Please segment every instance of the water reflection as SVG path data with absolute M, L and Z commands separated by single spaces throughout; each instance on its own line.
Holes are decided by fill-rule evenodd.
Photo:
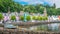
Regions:
M 30 30 L 34 30 L 41 31 L 41 30 L 48 31 L 59 31 L 60 29 L 60 23 L 54 23 L 52 24 L 48 24 L 42 25 L 34 26 L 30 27 Z
M 51 31 L 58 31 L 59 29 L 59 23 L 55 23 L 53 24 L 48 24 L 48 30 Z

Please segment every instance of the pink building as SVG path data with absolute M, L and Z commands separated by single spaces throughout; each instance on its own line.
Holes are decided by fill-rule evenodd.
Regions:
M 16 20 L 19 20 L 19 18 L 20 17 L 16 16 Z
M 9 16 L 4 16 L 4 21 L 10 20 Z

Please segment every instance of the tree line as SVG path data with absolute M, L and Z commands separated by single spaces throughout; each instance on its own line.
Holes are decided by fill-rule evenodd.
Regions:
M 16 12 L 14 11 L 18 12 L 22 11 L 32 13 L 39 13 L 43 14 L 44 8 L 48 9 L 47 10 L 47 14 L 50 15 L 60 15 L 60 8 L 57 8 L 56 10 L 56 5 L 54 3 L 53 6 L 47 5 L 49 4 L 45 5 L 41 4 L 31 5 L 24 5 L 24 6 L 17 2 L 15 2 L 12 0 L 0 0 L 0 12 L 2 12 L 7 13 L 8 11 L 12 12 Z

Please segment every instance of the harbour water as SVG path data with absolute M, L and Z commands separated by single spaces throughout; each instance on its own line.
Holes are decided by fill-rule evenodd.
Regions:
M 44 26 L 44 24 L 36 26 L 33 26 L 28 29 L 32 30 L 43 31 L 50 31 L 59 32 L 60 30 L 60 23 L 53 23 L 51 24 L 45 24 Z

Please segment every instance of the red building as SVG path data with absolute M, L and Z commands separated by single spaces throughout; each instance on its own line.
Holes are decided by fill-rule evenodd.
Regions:
M 58 16 L 58 17 L 60 21 L 60 16 Z

